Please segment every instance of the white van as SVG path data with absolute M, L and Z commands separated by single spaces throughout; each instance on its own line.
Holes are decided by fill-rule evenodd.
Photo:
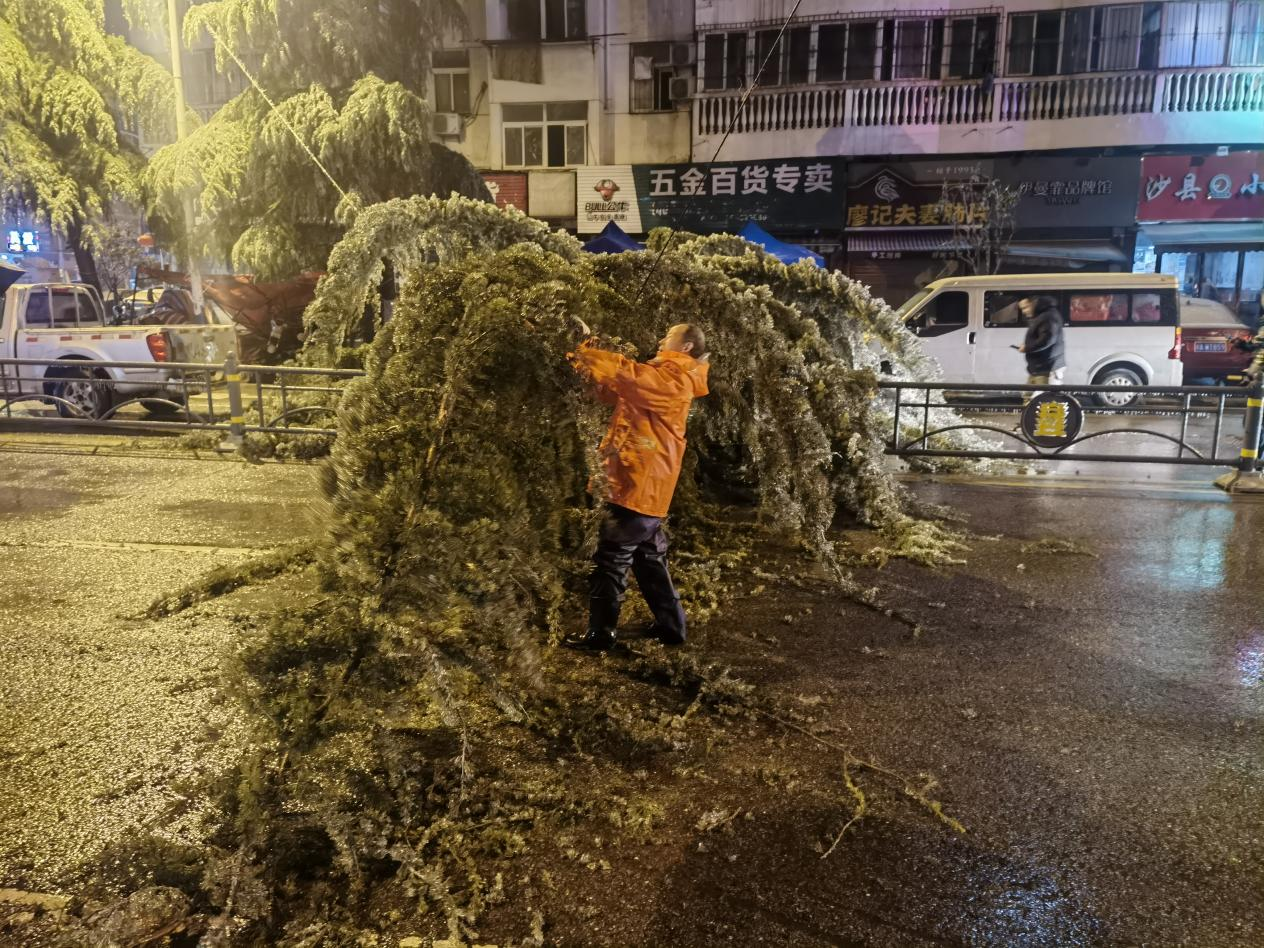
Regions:
M 1067 368 L 1063 384 L 1180 386 L 1182 377 L 1179 319 L 1179 286 L 1174 275 L 1157 274 L 1089 273 L 951 277 L 933 282 L 903 305 L 899 311 L 909 329 L 918 336 L 925 351 L 939 362 L 946 382 L 1025 383 L 1027 374 L 1024 356 L 1013 348 L 1022 344 L 1026 328 L 1017 303 L 1023 297 L 1045 295 L 1056 298 L 1066 326 L 1065 341 Z M 1137 399 L 1136 393 L 1098 393 L 1097 402 L 1112 407 L 1124 407 Z

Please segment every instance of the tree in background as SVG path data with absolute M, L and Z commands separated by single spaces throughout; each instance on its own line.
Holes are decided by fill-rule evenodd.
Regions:
M 1015 210 L 1019 197 L 1018 191 L 993 178 L 975 175 L 963 182 L 944 181 L 939 204 L 941 219 L 952 226 L 951 249 L 956 259 L 973 275 L 990 275 L 998 272 L 1012 239 L 1015 227 Z
M 156 213 L 172 223 L 179 220 L 181 196 L 190 188 L 198 195 L 202 225 L 196 230 L 197 252 L 264 279 L 282 279 L 304 270 L 323 269 L 329 252 L 361 207 L 395 197 L 452 192 L 490 200 L 482 179 L 465 159 L 432 140 L 432 114 L 425 97 L 432 50 L 465 23 L 457 0 L 389 0 L 368 4 L 339 0 L 215 0 L 191 8 L 184 25 L 186 41 L 193 43 L 204 30 L 215 40 L 219 68 L 249 62 L 253 84 L 183 142 L 155 154 L 148 175 Z
M 15 205 L 63 236 L 74 253 L 82 280 L 99 283 L 87 229 L 110 218 L 112 201 L 134 202 L 140 199 L 140 177 L 145 161 L 135 145 L 118 132 L 119 125 L 160 133 L 173 117 L 172 77 L 159 63 L 107 32 L 102 0 L 0 0 L 0 188 L 7 203 Z M 147 0 L 126 0 L 123 11 L 134 24 L 145 21 L 151 9 Z

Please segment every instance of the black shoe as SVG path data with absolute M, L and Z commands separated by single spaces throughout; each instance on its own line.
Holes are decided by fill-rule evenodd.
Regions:
M 686 637 L 677 633 L 668 632 L 653 624 L 651 624 L 644 629 L 641 637 L 647 639 L 655 639 L 665 646 L 673 647 L 683 645 L 686 641 Z
M 578 650 L 593 651 L 609 651 L 615 647 L 617 640 L 613 634 L 590 630 L 582 635 L 569 637 L 563 640 L 562 644 L 566 647 Z

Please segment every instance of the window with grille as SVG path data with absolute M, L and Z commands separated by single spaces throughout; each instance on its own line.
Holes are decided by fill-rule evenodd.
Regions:
M 674 110 L 675 104 L 670 95 L 671 80 L 676 72 L 670 64 L 671 44 L 666 42 L 653 43 L 635 43 L 631 45 L 631 65 L 630 110 L 637 113 Z
M 747 34 L 743 32 L 706 34 L 703 43 L 703 90 L 741 89 L 746 82 L 747 60 Z

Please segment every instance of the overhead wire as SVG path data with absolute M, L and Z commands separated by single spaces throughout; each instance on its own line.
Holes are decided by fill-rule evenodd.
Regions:
M 774 55 L 780 55 L 781 43 L 785 33 L 801 5 L 802 0 L 796 0 L 795 4 L 782 23 L 776 37 L 734 111 L 726 129 L 710 160 L 714 162 L 735 127 L 745 108 L 753 91 L 758 85 L 769 63 Z M 678 232 L 673 230 L 656 254 L 650 268 L 641 282 L 632 303 L 634 309 L 639 303 L 646 286 L 657 270 L 662 258 L 674 242 Z

